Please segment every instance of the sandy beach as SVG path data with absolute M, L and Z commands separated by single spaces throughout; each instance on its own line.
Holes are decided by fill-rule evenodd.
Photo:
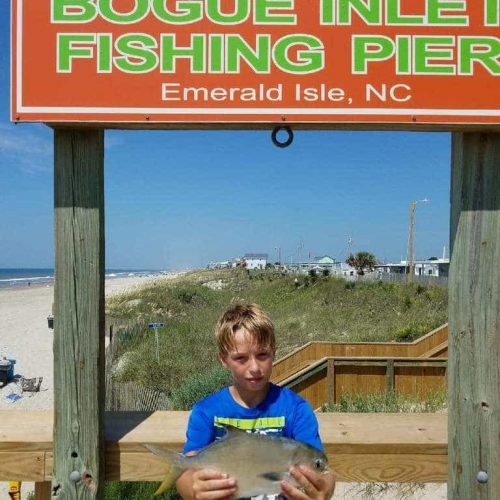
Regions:
M 47 316 L 51 313 L 53 300 L 53 285 L 12 289 L 0 289 L 0 357 L 4 356 L 16 360 L 15 373 L 26 378 L 43 377 L 40 393 L 22 392 L 19 384 L 11 383 L 0 389 L 0 410 L 19 409 L 32 410 L 49 409 L 53 408 L 53 354 L 52 350 L 53 330 L 48 328 Z M 365 486 L 351 483 L 338 483 L 333 499 L 343 500 L 367 498 L 385 500 L 406 498 L 416 500 L 437 500 L 446 499 L 446 485 L 432 484 L 417 486 L 411 489 L 404 485 Z M 155 277 L 128 277 L 107 279 L 105 283 L 106 297 L 132 290 L 155 280 L 168 279 L 178 274 L 174 273 L 170 275 Z M 22 483 L 22 500 L 27 499 L 29 493 L 33 491 L 33 483 Z M 7 483 L 0 481 L 0 500 L 9 500 Z M 22 397 L 14 402 L 6 397 L 11 394 L 17 394 Z
M 47 317 L 52 311 L 54 285 L 47 285 L 10 289 L 0 289 L 0 357 L 5 357 L 16 360 L 15 369 L 15 374 L 27 378 L 43 378 L 40 392 L 29 393 L 21 391 L 19 384 L 11 383 L 0 389 L 0 410 L 11 409 L 28 409 L 32 410 L 49 409 L 53 408 L 53 330 L 48 327 Z M 178 274 L 173 274 L 151 277 L 126 277 L 105 279 L 105 293 L 107 297 L 139 287 L 155 280 L 167 279 Z M 12 393 L 20 395 L 21 399 L 14 402 L 6 397 Z

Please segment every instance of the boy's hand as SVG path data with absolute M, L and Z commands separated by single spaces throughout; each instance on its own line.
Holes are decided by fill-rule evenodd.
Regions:
M 282 494 L 290 500 L 305 500 L 309 499 L 322 500 L 329 500 L 333 494 L 335 486 L 335 480 L 333 472 L 330 470 L 326 473 L 320 474 L 302 465 L 297 467 L 292 468 L 290 472 L 292 476 L 300 486 L 298 487 L 293 486 L 289 481 L 281 481 Z
M 196 500 L 212 500 L 229 499 L 234 498 L 237 489 L 235 480 L 227 475 L 214 469 L 201 469 L 193 472 L 192 477 L 192 488 L 193 498 Z

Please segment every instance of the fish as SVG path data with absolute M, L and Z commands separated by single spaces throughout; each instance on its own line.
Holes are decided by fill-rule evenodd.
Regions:
M 285 479 L 295 486 L 299 486 L 289 473 L 291 466 L 305 465 L 319 473 L 326 473 L 328 469 L 328 460 L 325 454 L 321 451 L 308 444 L 288 438 L 255 433 L 250 433 L 228 425 L 222 425 L 225 429 L 225 435 L 199 451 L 195 456 L 185 456 L 158 445 L 143 443 L 144 447 L 167 461 L 171 466 L 167 475 L 154 495 L 158 495 L 174 484 L 178 477 L 187 469 L 214 468 L 234 478 L 236 482 L 237 490 L 234 497 L 238 498 L 277 494 L 281 491 L 280 482 Z

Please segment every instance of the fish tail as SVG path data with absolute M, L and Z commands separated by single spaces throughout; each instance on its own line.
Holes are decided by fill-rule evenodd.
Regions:
M 172 465 L 167 475 L 159 487 L 154 494 L 156 496 L 160 495 L 166 490 L 175 484 L 176 480 L 180 476 L 184 469 L 179 467 L 175 465 Z
M 187 467 L 185 463 L 185 458 L 181 455 L 171 450 L 154 445 L 148 444 L 144 444 L 145 447 L 155 454 L 163 458 L 170 464 L 170 468 L 165 478 L 155 493 L 155 495 L 159 495 L 174 484 L 177 479 Z

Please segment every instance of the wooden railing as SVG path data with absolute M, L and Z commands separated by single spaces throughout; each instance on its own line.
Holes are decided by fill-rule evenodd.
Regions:
M 448 324 L 444 324 L 416 341 L 409 343 L 356 343 L 322 342 L 315 341 L 307 343 L 274 363 L 272 382 L 279 383 L 311 364 L 325 357 L 384 357 L 388 358 L 413 357 L 435 357 L 426 354 L 441 345 L 441 349 L 438 354 L 441 357 L 447 357 Z
M 447 477 L 447 416 L 443 414 L 373 414 L 319 413 L 318 417 L 322 440 L 331 465 L 340 481 L 370 482 L 375 481 L 400 482 L 445 482 Z M 106 443 L 106 479 L 125 481 L 160 481 L 169 469 L 165 462 L 144 448 L 143 443 L 153 443 L 180 451 L 185 439 L 188 412 L 158 412 L 150 413 L 140 412 L 107 412 L 105 429 Z M 0 480 L 35 481 L 36 500 L 49 499 L 52 474 L 53 455 L 52 451 L 53 411 L 0 411 L 1 430 L 0 435 Z
M 326 357 L 309 365 L 281 382 L 279 385 L 288 387 L 309 401 L 314 408 L 318 408 L 327 403 L 338 403 L 342 395 L 361 395 L 378 394 L 386 392 L 394 392 L 399 395 L 424 399 L 435 393 L 446 391 L 446 374 L 447 360 L 440 358 L 419 358 L 347 357 Z

